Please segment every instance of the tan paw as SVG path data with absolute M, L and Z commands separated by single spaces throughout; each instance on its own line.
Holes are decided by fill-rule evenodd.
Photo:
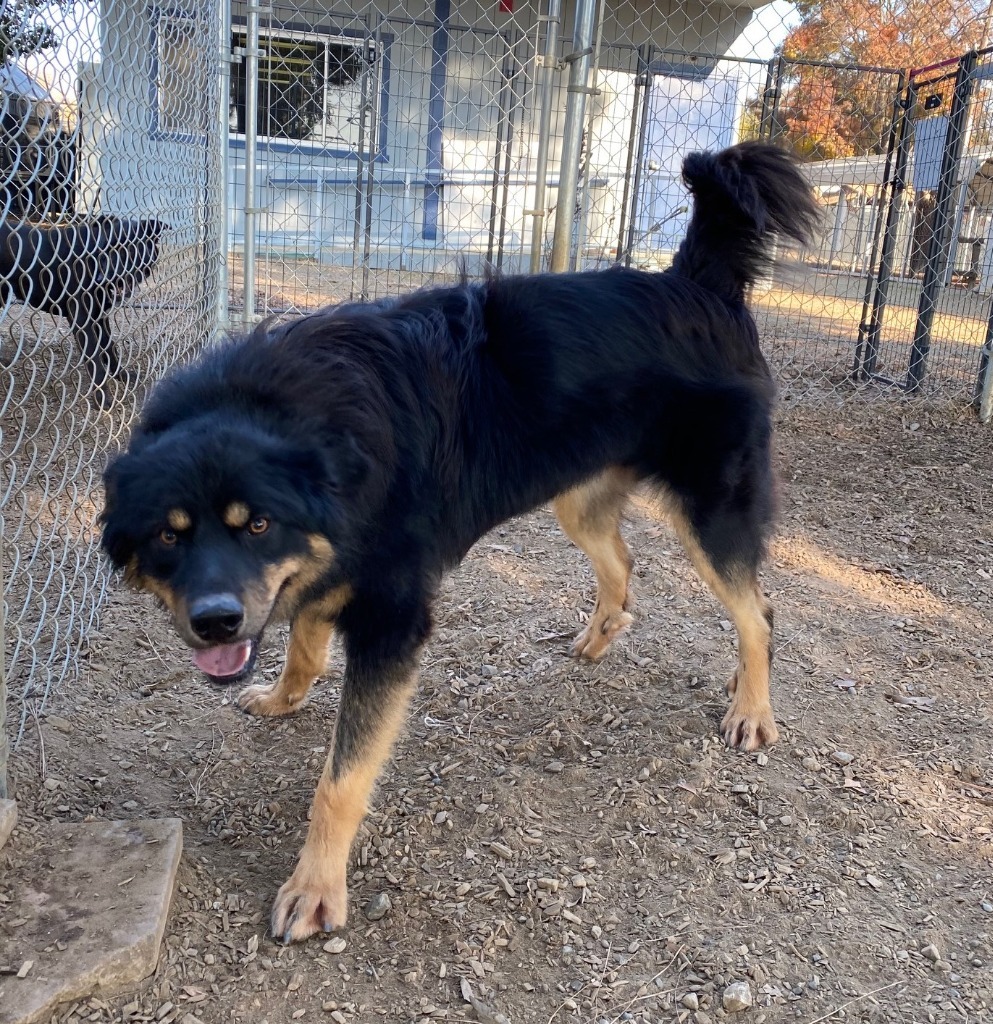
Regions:
M 256 684 L 247 686 L 238 694 L 237 701 L 240 707 L 251 714 L 268 717 L 276 717 L 294 713 L 302 706 L 303 700 L 292 701 L 287 699 L 285 694 L 280 692 L 278 683 L 270 685 Z
M 285 944 L 304 940 L 314 934 L 330 932 L 344 927 L 347 917 L 347 887 L 344 868 L 337 872 L 321 868 L 312 860 L 303 855 L 291 877 L 279 890 L 271 913 L 271 926 L 274 937 Z
M 633 615 L 626 611 L 621 610 L 605 616 L 596 610 L 587 626 L 572 644 L 571 655 L 589 660 L 597 660 L 605 654 L 614 638 L 629 627 L 634 620 Z
M 725 715 L 722 724 L 722 736 L 728 746 L 746 751 L 754 751 L 765 745 L 774 744 L 778 739 L 779 735 L 771 707 L 767 702 L 749 707 L 742 700 L 732 700 L 731 706 Z

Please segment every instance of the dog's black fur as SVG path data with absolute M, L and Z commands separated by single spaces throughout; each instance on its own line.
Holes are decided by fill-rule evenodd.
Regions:
M 167 226 L 156 219 L 129 219 L 103 213 L 75 223 L 48 226 L 0 224 L 0 298 L 4 302 L 13 299 L 45 312 L 67 319 L 90 375 L 98 405 L 107 403 L 107 378 L 120 376 L 122 371 L 119 355 L 112 341 L 108 313 L 131 295 L 150 273 L 159 257 L 159 238 Z
M 397 300 L 339 306 L 219 347 L 158 385 L 125 454 L 107 469 L 103 544 L 113 562 L 167 603 L 185 640 L 202 651 L 252 644 L 252 658 L 231 657 L 218 682 L 241 678 L 251 670 L 257 638 L 272 618 L 294 621 L 287 667 L 276 689 L 248 688 L 245 706 L 265 714 L 280 714 L 307 693 L 327 619 L 343 634 L 347 664 L 335 741 L 300 865 L 278 898 L 273 921 L 277 934 L 291 940 L 343 922 L 344 868 L 323 877 L 315 832 L 331 836 L 359 768 L 372 765 L 392 736 L 387 718 L 430 630 L 430 607 L 442 577 L 490 527 L 555 498 L 600 570 L 628 566 L 618 533 L 612 555 L 597 556 L 597 544 L 613 537 L 617 522 L 608 516 L 592 533 L 584 527 L 640 480 L 661 490 L 702 573 L 761 645 L 765 668 L 739 661 L 738 713 L 725 730 L 729 742 L 749 749 L 776 737 L 767 694 L 770 613 L 757 594 L 756 574 L 774 513 L 770 445 L 773 385 L 743 296 L 767 267 L 771 235 L 807 238 L 818 214 L 809 189 L 787 155 L 766 145 L 744 144 L 721 153 L 691 155 L 683 171 L 696 200 L 693 218 L 671 270 L 660 274 L 629 270 L 516 277 L 417 292 Z M 629 621 L 617 597 L 614 617 L 598 627 L 607 638 Z M 294 681 L 303 653 L 313 667 Z M 322 800 L 339 811 L 321 818 Z

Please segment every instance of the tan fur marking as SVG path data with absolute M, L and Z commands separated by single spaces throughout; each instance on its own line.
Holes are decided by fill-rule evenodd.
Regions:
M 248 523 L 251 515 L 251 511 L 247 505 L 242 502 L 233 502 L 226 507 L 222 517 L 225 525 L 233 529 L 240 529 L 245 527 Z
M 169 526 L 176 531 L 184 531 L 190 529 L 192 525 L 192 520 L 189 514 L 185 510 L 178 508 L 174 508 L 169 511 L 166 518 Z
M 732 698 L 731 705 L 722 722 L 723 735 L 728 745 L 750 750 L 776 742 L 778 734 L 770 702 L 770 664 L 771 630 L 767 617 L 770 607 L 754 578 L 726 579 L 716 571 L 699 542 L 692 526 L 677 500 L 670 495 L 665 505 L 668 516 L 697 572 L 727 610 L 735 624 L 739 639 L 738 666 L 728 685 L 728 692 Z
M 183 614 L 183 603 L 171 589 L 165 584 L 151 576 L 137 575 L 130 582 L 138 589 L 150 593 L 161 601 L 176 621 L 180 621 Z
M 636 483 L 635 473 L 613 466 L 602 474 L 559 496 L 553 502 L 554 511 L 564 531 L 590 559 L 597 577 L 597 596 L 595 609 L 587 626 L 573 644 L 573 653 L 584 658 L 597 659 L 604 655 L 614 637 L 624 630 L 634 620 L 629 611 L 629 587 L 632 559 L 619 527 L 621 514 L 628 495 Z
M 332 774 L 334 743 L 315 795 L 308 834 L 292 877 L 280 888 L 273 910 L 272 921 L 274 935 L 296 942 L 318 931 L 343 927 L 347 917 L 347 872 L 350 848 L 364 816 L 377 778 L 403 725 L 415 683 L 413 674 L 402 686 L 396 686 L 378 707 L 376 721 L 370 724 L 370 733 L 358 761 L 354 762 L 335 780 Z
M 284 667 L 277 682 L 271 685 L 255 684 L 245 687 L 238 696 L 239 705 L 251 714 L 275 717 L 292 713 L 303 703 L 316 679 L 323 674 L 327 666 L 328 648 L 333 630 L 333 620 L 351 597 L 351 588 L 340 587 L 301 611 L 293 623 Z

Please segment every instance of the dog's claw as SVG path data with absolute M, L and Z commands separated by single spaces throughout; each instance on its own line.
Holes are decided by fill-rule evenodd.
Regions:
M 276 683 L 271 685 L 261 684 L 252 684 L 241 690 L 237 698 L 238 705 L 247 712 L 256 716 L 277 717 L 295 713 L 302 706 L 302 702 L 291 703 L 286 700 L 284 693 Z
M 313 935 L 335 931 L 345 926 L 347 915 L 347 886 L 344 873 L 326 872 L 322 864 L 302 858 L 292 876 L 279 890 L 272 910 L 271 927 L 274 936 L 281 936 L 280 941 L 286 945 L 304 940 Z
M 599 660 L 605 654 L 614 638 L 627 629 L 635 619 L 628 611 L 619 609 L 610 613 L 606 613 L 597 608 L 586 627 L 572 644 L 571 652 L 573 656 L 587 660 Z
M 778 739 L 779 733 L 769 704 L 748 708 L 740 707 L 738 701 L 733 701 L 722 722 L 721 733 L 727 746 L 747 752 L 755 751 L 764 745 L 773 745 Z

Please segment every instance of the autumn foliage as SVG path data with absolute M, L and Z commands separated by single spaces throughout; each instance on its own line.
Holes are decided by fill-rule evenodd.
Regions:
M 989 26 L 989 3 L 978 0 L 802 0 L 796 5 L 803 19 L 782 44 L 784 74 L 776 127 L 797 152 L 813 160 L 882 152 L 885 148 L 897 78 L 881 69 L 901 70 L 930 64 L 959 55 L 980 44 Z M 812 67 L 803 61 L 831 62 L 831 67 Z M 876 72 L 860 70 L 867 67 L 878 68 Z

